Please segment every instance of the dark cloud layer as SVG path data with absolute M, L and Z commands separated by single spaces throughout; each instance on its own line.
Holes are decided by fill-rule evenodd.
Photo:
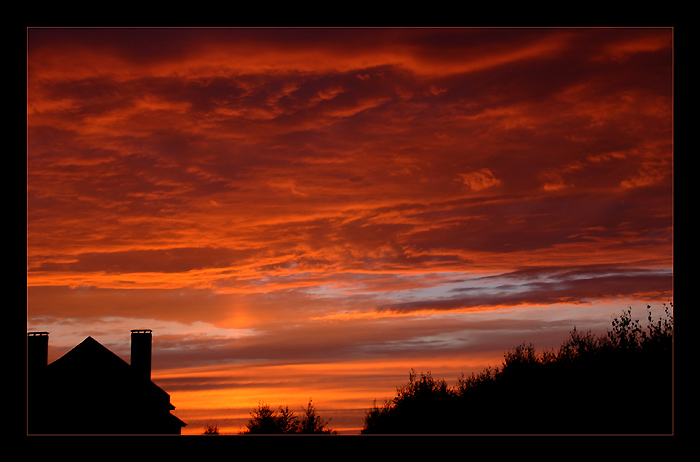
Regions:
M 170 249 L 159 249 L 136 250 L 108 253 L 88 253 L 75 256 L 75 260 L 63 263 L 53 262 L 43 263 L 35 268 L 29 268 L 32 271 L 89 272 L 126 273 L 143 272 L 176 273 L 205 268 L 226 268 L 251 257 L 255 253 L 250 250 L 239 250 L 215 248 L 174 248 Z
M 576 304 L 584 304 L 603 299 L 649 298 L 651 300 L 669 300 L 673 293 L 673 275 L 669 272 L 633 270 L 628 273 L 583 277 L 562 278 L 557 280 L 536 282 L 526 280 L 517 283 L 497 285 L 487 290 L 476 288 L 455 289 L 460 295 L 441 299 L 402 303 L 382 306 L 381 310 L 404 312 L 428 310 L 452 310 L 488 306 L 550 305 L 563 303 Z

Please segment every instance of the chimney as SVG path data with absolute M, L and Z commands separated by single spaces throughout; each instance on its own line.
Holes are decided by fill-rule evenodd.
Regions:
M 48 365 L 48 332 L 27 332 L 27 361 L 28 373 L 41 372 Z
M 150 380 L 151 376 L 151 359 L 152 337 L 152 330 L 148 329 L 138 329 L 136 330 L 131 330 L 131 365 L 138 375 L 146 379 Z

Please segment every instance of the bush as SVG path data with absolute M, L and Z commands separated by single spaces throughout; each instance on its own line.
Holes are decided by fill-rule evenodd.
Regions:
M 260 403 L 259 402 L 258 409 L 251 412 L 251 417 L 243 434 L 336 434 L 334 430 L 326 428 L 328 422 L 321 419 L 316 413 L 311 400 L 310 399 L 305 410 L 302 407 L 303 416 L 300 420 L 294 413 L 289 410 L 288 406 L 283 407 L 281 406 L 275 411 L 271 409 L 269 405 Z
M 201 434 L 206 435 L 219 435 L 219 430 L 217 425 L 206 425 L 205 428 L 204 432 Z

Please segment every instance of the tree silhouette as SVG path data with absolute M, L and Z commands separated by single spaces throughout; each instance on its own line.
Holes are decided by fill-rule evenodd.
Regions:
M 337 432 L 331 429 L 325 428 L 329 421 L 324 421 L 321 417 L 317 415 L 311 399 L 310 398 L 301 420 L 298 432 L 304 434 L 336 434 Z
M 454 395 L 444 380 L 433 378 L 430 372 L 423 374 L 418 378 L 416 372 L 411 368 L 408 385 L 397 388 L 397 396 L 391 401 L 387 401 L 380 408 L 374 403 L 366 418 L 366 429 L 382 429 L 381 433 L 439 433 L 448 432 L 453 425 L 450 404 Z
M 251 413 L 251 418 L 248 423 L 245 433 L 254 434 L 282 434 L 290 429 L 290 424 L 289 420 L 290 416 L 288 412 L 280 414 L 273 410 L 266 404 L 259 403 L 257 410 Z M 284 410 L 280 406 L 280 411 Z
M 219 430 L 217 425 L 206 425 L 205 428 L 204 432 L 201 434 L 206 435 L 219 435 Z
M 397 388 L 396 397 L 379 406 L 375 402 L 366 413 L 363 433 L 456 433 L 479 434 L 576 433 L 668 434 L 672 432 L 672 418 L 673 372 L 672 368 L 673 318 L 669 313 L 669 307 L 664 305 L 666 317 L 654 322 L 650 310 L 648 316 L 648 329 L 644 331 L 638 320 L 632 319 L 630 309 L 612 321 L 612 330 L 599 337 L 573 329 L 557 351 L 546 351 L 538 355 L 532 344 L 522 344 L 505 353 L 502 365 L 459 379 L 455 388 L 449 388 L 444 380 L 436 380 L 428 373 L 418 377 L 411 369 L 408 385 Z
M 334 430 L 326 428 L 328 422 L 323 420 L 317 414 L 310 398 L 306 408 L 302 408 L 303 416 L 301 420 L 294 413 L 290 411 L 288 406 L 282 407 L 281 405 L 277 410 L 273 410 L 268 404 L 259 403 L 258 408 L 252 412 L 244 434 L 337 434 Z

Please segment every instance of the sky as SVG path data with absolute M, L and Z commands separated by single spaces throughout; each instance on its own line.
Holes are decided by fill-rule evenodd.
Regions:
M 318 413 L 341 433 L 357 433 L 371 404 L 392 398 L 413 369 L 456 384 L 457 378 L 500 364 L 506 350 L 530 342 L 539 350 L 558 347 L 573 328 L 602 334 L 628 306 L 644 320 L 648 303 L 657 317 L 673 297 L 673 28 L 28 28 L 27 33 L 27 331 L 49 331 L 49 361 L 55 360 L 90 335 L 129 362 L 130 329 L 153 329 L 153 381 L 170 394 L 175 414 L 189 424 L 182 434 L 202 434 L 205 425 L 217 425 L 222 433 L 238 433 L 260 403 L 300 410 L 311 399 Z

